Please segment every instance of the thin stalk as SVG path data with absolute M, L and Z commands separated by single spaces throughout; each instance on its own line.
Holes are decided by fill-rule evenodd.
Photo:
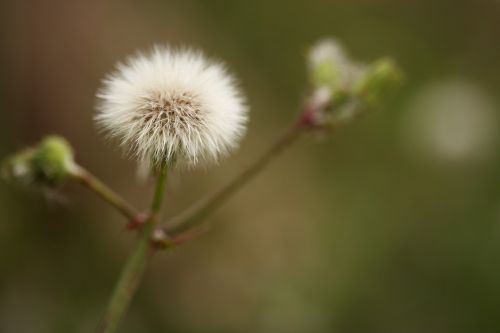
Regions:
M 119 323 L 127 309 L 138 287 L 147 264 L 148 258 L 151 248 L 151 240 L 152 234 L 158 221 L 158 215 L 165 192 L 168 170 L 166 164 L 161 170 L 158 178 L 155 193 L 151 207 L 151 213 L 149 217 L 146 221 L 141 231 L 140 238 L 135 248 L 130 255 L 118 281 L 98 331 L 100 333 L 111 333 L 115 332 Z
M 192 237 L 202 233 L 203 229 L 196 230 L 196 227 L 208 216 L 227 201 L 230 197 L 258 174 L 272 161 L 278 156 L 297 139 L 305 128 L 300 121 L 295 124 L 287 131 L 259 158 L 235 178 L 218 191 L 199 202 L 184 212 L 168 221 L 163 230 L 170 236 L 182 236 L 176 239 L 183 239 L 182 235 L 186 235 L 187 239 L 191 239 Z
M 81 166 L 77 166 L 72 174 L 74 178 L 105 201 L 114 207 L 127 218 L 130 220 L 132 220 L 138 217 L 139 213 L 133 206 L 106 185 L 93 175 L 82 167 Z

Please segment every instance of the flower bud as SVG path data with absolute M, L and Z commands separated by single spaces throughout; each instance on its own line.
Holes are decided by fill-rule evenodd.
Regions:
M 311 69 L 310 76 L 311 74 L 311 81 L 314 86 L 326 86 L 333 90 L 339 89 L 341 81 L 341 72 L 339 66 L 339 64 L 334 61 L 330 61 L 326 58 L 325 60 L 316 64 Z
M 346 80 L 346 69 L 349 65 L 349 62 L 341 45 L 335 39 L 324 39 L 315 44 L 310 50 L 308 55 L 309 71 L 310 79 L 311 83 L 314 88 L 325 87 L 329 88 L 333 95 L 342 90 Z
M 378 106 L 387 93 L 399 85 L 403 79 L 403 75 L 400 69 L 392 59 L 388 58 L 381 58 L 368 67 L 365 73 L 358 81 L 355 85 L 353 91 L 353 95 L 358 98 L 369 106 Z
M 67 141 L 63 138 L 55 136 L 49 136 L 42 141 L 37 147 L 25 149 L 7 159 L 2 166 L 1 174 L 4 179 L 12 183 L 24 186 L 37 185 L 44 185 L 52 187 L 62 184 L 75 170 L 76 166 L 73 157 L 73 151 Z
M 334 127 L 351 121 L 361 114 L 373 107 L 377 106 L 386 94 L 399 84 L 403 76 L 397 65 L 390 58 L 383 58 L 367 66 L 347 56 L 340 44 L 335 39 L 324 39 L 312 47 L 308 55 L 308 60 L 311 91 L 307 98 L 304 111 L 300 120 L 303 126 L 314 129 L 322 129 Z
M 75 168 L 74 156 L 72 148 L 64 138 L 56 136 L 49 136 L 42 141 L 35 153 L 33 157 L 33 165 L 37 179 L 39 182 L 53 186 L 63 183 Z

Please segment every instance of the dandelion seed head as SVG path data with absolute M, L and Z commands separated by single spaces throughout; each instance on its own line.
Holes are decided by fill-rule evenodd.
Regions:
M 248 108 L 235 80 L 221 63 L 208 60 L 201 52 L 183 49 L 174 50 L 166 46 L 157 46 L 149 53 L 139 53 L 130 57 L 123 63 L 118 64 L 115 71 L 106 78 L 98 94 L 97 114 L 95 118 L 98 125 L 108 136 L 118 138 L 126 153 L 139 160 L 142 165 L 153 166 L 167 162 L 191 166 L 203 161 L 217 161 L 220 156 L 226 154 L 237 146 L 246 129 L 247 115 Z

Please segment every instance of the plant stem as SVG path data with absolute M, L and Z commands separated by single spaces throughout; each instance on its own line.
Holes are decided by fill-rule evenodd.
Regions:
M 191 239 L 199 234 L 201 234 L 202 230 L 195 230 L 198 225 L 209 215 L 228 200 L 231 196 L 251 180 L 282 152 L 293 143 L 295 142 L 305 128 L 301 122 L 297 122 L 287 131 L 265 153 L 240 174 L 218 191 L 199 202 L 184 212 L 168 221 L 163 230 L 170 236 L 180 236 L 179 241 L 185 233 L 187 239 Z
M 161 168 L 157 183 L 155 193 L 151 207 L 151 212 L 141 231 L 140 238 L 135 248 L 130 255 L 116 286 L 105 314 L 98 331 L 100 333 L 114 333 L 120 321 L 127 309 L 137 289 L 148 261 L 148 255 L 151 249 L 151 237 L 157 223 L 162 200 L 164 196 L 166 185 L 168 170 L 167 164 Z
M 72 175 L 77 180 L 83 185 L 95 193 L 105 201 L 109 203 L 130 220 L 137 218 L 139 212 L 130 204 L 124 199 L 89 172 L 80 166 L 76 166 L 76 167 Z

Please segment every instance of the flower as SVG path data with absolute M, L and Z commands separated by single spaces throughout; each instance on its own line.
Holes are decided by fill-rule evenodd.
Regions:
M 237 146 L 246 129 L 248 107 L 233 78 L 221 63 L 208 60 L 198 51 L 183 49 L 173 49 L 166 46 L 157 46 L 149 53 L 137 53 L 116 66 L 116 70 L 107 77 L 98 93 L 97 115 L 95 117 L 98 126 L 111 137 L 119 138 L 121 145 L 128 154 L 138 159 L 142 165 L 157 166 L 162 163 L 190 165 L 194 165 L 201 161 L 214 161 Z

